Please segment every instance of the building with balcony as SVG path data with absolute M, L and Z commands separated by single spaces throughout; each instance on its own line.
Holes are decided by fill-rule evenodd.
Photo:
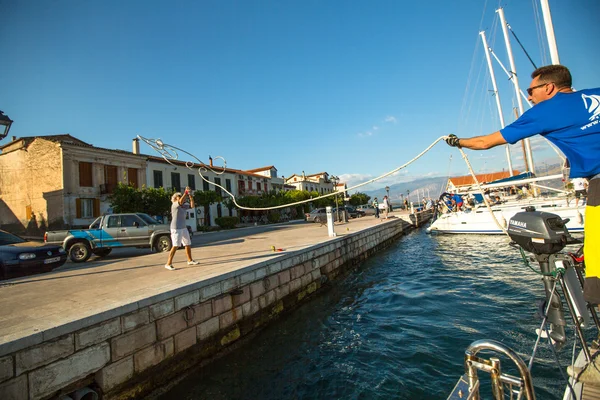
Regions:
M 294 186 L 296 190 L 303 190 L 311 192 L 316 192 L 321 195 L 330 193 L 335 190 L 334 185 L 330 178 L 330 175 L 326 172 L 322 172 L 310 175 L 305 175 L 303 170 L 301 175 L 294 174 L 284 180 L 286 184 Z
M 108 197 L 119 182 L 131 184 L 139 188 L 146 183 L 146 169 L 147 165 L 145 157 L 131 152 L 96 147 L 67 134 L 45 136 L 13 137 L 11 142 L 0 147 L 0 226 L 19 232 L 26 228 L 37 229 L 87 226 L 98 216 L 110 209 Z

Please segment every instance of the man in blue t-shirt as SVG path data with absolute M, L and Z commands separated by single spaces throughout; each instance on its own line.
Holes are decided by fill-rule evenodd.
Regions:
M 528 90 L 529 100 L 535 105 L 513 123 L 498 131 L 488 135 L 461 139 L 452 134 L 446 141 L 450 146 L 467 148 L 475 150 L 483 150 L 507 143 L 514 144 L 520 140 L 539 134 L 543 136 L 558 147 L 565 155 L 570 165 L 570 178 L 587 178 L 589 183 L 584 230 L 585 234 L 584 245 L 584 252 L 586 268 L 586 279 L 584 291 L 585 299 L 592 304 L 600 304 L 600 88 L 577 91 L 572 90 L 572 79 L 569 70 L 561 65 L 549 65 L 537 69 L 531 74 L 532 80 Z

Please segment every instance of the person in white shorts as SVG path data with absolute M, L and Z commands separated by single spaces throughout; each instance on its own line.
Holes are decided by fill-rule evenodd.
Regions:
M 190 190 L 187 186 L 183 196 L 179 191 L 172 195 L 172 205 L 171 209 L 172 219 L 170 226 L 172 245 L 165 268 L 169 270 L 175 270 L 172 264 L 174 256 L 179 246 L 184 245 L 186 254 L 188 265 L 195 265 L 199 264 L 197 261 L 193 260 L 191 252 L 191 241 L 187 227 L 185 222 L 186 212 L 187 209 L 194 208 L 194 202 L 193 198 L 190 194 Z M 190 200 L 189 204 L 185 201 L 187 196 Z

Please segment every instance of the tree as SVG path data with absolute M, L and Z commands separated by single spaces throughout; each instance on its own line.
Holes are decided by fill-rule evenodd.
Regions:
M 158 188 L 148 188 L 144 187 L 142 190 L 142 200 L 144 212 L 152 216 L 164 216 L 169 214 L 172 205 L 171 198 L 172 193 L 166 192 L 162 187 Z
M 193 195 L 194 201 L 196 205 L 204 206 L 205 223 L 206 227 L 210 225 L 210 220 L 208 217 L 210 213 L 210 205 L 217 203 L 222 201 L 222 196 L 215 191 L 208 190 L 206 191 L 195 191 Z
M 144 208 L 141 191 L 134 187 L 119 182 L 112 194 L 108 195 L 108 199 L 112 208 L 114 213 L 120 213 L 143 212 Z
M 369 204 L 371 197 L 365 194 L 365 193 L 358 192 L 350 196 L 350 199 L 349 203 L 353 206 L 359 206 L 365 204 Z

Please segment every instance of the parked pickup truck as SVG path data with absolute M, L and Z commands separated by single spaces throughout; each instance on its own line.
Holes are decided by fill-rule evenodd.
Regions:
M 169 251 L 172 245 L 169 225 L 161 224 L 145 213 L 122 213 L 120 214 L 109 214 L 99 217 L 90 225 L 88 229 L 76 230 L 50 231 L 45 233 L 44 241 L 49 244 L 61 245 L 69 254 L 70 259 L 74 262 L 86 262 L 92 254 L 102 257 L 107 256 L 114 247 L 148 247 L 158 252 Z

